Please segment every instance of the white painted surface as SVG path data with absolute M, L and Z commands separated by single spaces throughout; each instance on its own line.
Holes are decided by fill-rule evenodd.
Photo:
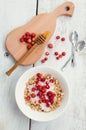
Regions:
M 28 130 L 29 128 L 29 119 L 26 118 L 20 111 L 16 104 L 15 99 L 15 86 L 19 77 L 21 76 L 23 72 L 29 68 L 31 68 L 31 66 L 27 67 L 21 67 L 23 66 L 18 67 L 14 73 L 9 77 L 6 76 L 5 73 L 14 63 L 13 59 L 11 56 L 7 57 L 4 56 L 5 50 L 6 52 L 5 45 L 5 40 L 6 36 L 8 33 L 9 32 L 16 27 L 24 24 L 32 18 L 35 14 L 36 0 L 32 1 L 24 0 L 0 0 L 0 69 L 1 67 L 0 72 L 0 130 Z
M 6 70 L 8 70 L 14 63 L 10 55 L 8 58 L 4 57 L 5 47 L 5 40 L 7 33 L 13 29 L 14 28 L 25 23 L 32 18 L 35 14 L 35 10 L 36 0 L 5 0 L 0 0 L 0 69 L 0 121 L 0 130 L 28 130 L 29 126 L 28 125 L 29 121 L 19 110 L 15 102 L 14 92 L 15 90 L 15 86 L 18 79 L 22 74 L 23 72 L 33 66 L 25 67 L 18 67 L 14 73 L 10 76 L 10 78 L 5 75 Z M 51 122 L 41 123 L 33 121 L 32 120 L 32 125 L 31 130 L 62 130 L 86 130 L 86 66 L 86 55 L 80 55 L 76 54 L 76 62 L 77 64 L 75 68 L 71 68 L 70 63 L 68 66 L 64 72 L 63 72 L 69 81 L 70 85 L 71 93 L 72 91 L 71 97 L 70 104 L 66 112 L 61 116 L 57 119 Z M 69 40 L 69 36 L 70 32 L 74 30 L 78 31 L 79 35 L 79 40 L 83 39 L 86 40 L 86 1 L 84 0 L 71 0 L 75 5 L 75 10 L 74 14 L 72 18 L 66 17 L 60 17 L 57 21 L 56 31 L 55 31 L 54 35 L 50 41 L 51 42 L 55 43 L 55 50 L 54 49 L 50 51 L 51 54 L 49 60 L 45 64 L 41 64 L 39 59 L 39 61 L 35 64 L 35 66 L 42 65 L 48 65 L 59 70 L 69 56 L 71 51 L 71 44 Z M 60 4 L 66 1 L 67 0 L 40 0 L 39 7 L 39 13 L 46 12 L 50 12 Z M 61 50 L 66 50 L 67 54 L 65 58 L 60 61 L 56 61 L 54 56 L 53 53 L 57 49 Z M 58 34 L 66 37 L 66 41 L 63 45 L 59 42 L 57 43 L 53 42 L 55 41 L 55 36 Z M 48 50 L 47 46 L 45 50 Z

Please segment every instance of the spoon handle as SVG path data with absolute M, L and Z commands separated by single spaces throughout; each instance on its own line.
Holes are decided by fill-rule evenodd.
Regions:
M 74 67 L 75 65 L 75 48 L 73 44 L 72 46 L 72 55 L 71 62 L 71 66 Z
M 72 57 L 73 56 L 70 56 L 63 66 L 61 68 L 62 72 L 64 69 L 70 61 Z

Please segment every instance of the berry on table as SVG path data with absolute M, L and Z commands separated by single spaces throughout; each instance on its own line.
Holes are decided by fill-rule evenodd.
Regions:
M 63 37 L 62 36 L 61 41 L 65 41 L 65 38 Z
M 52 49 L 53 48 L 53 44 L 51 42 L 49 45 L 48 43 L 48 48 Z
M 66 52 L 62 52 L 62 56 L 65 56 L 66 54 Z
M 55 53 L 53 54 L 57 56 L 58 54 L 58 52 L 53 52 Z
M 49 52 L 45 52 L 45 55 L 48 56 L 49 54 Z
M 60 40 L 60 36 L 56 36 L 57 41 L 59 38 Z

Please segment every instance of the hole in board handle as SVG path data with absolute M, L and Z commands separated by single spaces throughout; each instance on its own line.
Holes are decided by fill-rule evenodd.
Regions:
M 66 11 L 69 11 L 70 9 L 69 5 L 68 7 L 67 5 L 65 8 Z

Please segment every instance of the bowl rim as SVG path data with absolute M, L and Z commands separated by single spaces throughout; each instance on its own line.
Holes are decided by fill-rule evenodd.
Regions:
M 60 116 L 62 115 L 62 114 L 68 107 L 70 99 L 70 92 L 69 83 L 67 79 L 64 74 L 60 71 L 55 69 L 55 68 L 48 66 L 37 66 L 33 67 L 27 70 L 21 75 L 17 81 L 15 91 L 15 97 L 16 103 L 21 112 L 28 118 L 29 118 L 36 121 L 44 122 L 51 121 L 56 119 Z M 32 117 L 30 117 L 22 110 L 17 101 L 17 97 L 16 99 L 17 96 L 16 95 L 17 91 L 16 93 L 17 89 L 16 90 L 18 83 L 19 83 L 21 78 L 30 70 L 30 71 L 36 69 L 41 69 L 41 68 L 45 69 L 43 68 L 48 68 L 52 70 L 56 71 L 56 74 L 57 72 L 60 76 L 61 74 L 61 78 L 62 76 L 67 84 L 68 94 L 68 98 L 66 104 L 64 108 L 61 112 L 58 113 L 58 116 L 52 119 L 52 118 L 48 120 L 42 120 L 38 119 L 40 120 L 37 119 L 37 120 Z

